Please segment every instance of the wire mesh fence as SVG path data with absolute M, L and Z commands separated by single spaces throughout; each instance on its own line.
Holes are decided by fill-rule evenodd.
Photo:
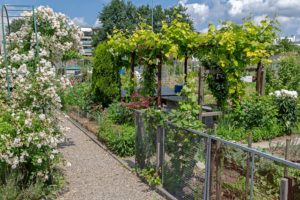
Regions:
M 251 148 L 241 144 L 221 139 L 215 136 L 188 129 L 181 129 L 167 122 L 162 125 L 157 125 L 155 120 L 145 120 L 141 112 L 135 113 L 136 119 L 136 166 L 141 169 L 147 168 L 151 167 L 155 169 L 161 180 L 162 187 L 176 199 L 180 199 L 196 200 L 200 199 L 225 200 L 241 199 L 262 200 L 274 200 L 283 199 L 296 200 L 300 199 L 300 164 Z

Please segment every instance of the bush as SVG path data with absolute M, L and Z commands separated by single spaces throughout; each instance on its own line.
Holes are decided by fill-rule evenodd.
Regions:
M 68 108 L 70 106 L 74 106 L 78 107 L 83 110 L 87 110 L 89 106 L 90 101 L 91 103 L 90 94 L 91 88 L 89 83 L 88 83 L 82 82 L 84 83 L 78 83 L 71 87 L 68 87 L 64 92 L 62 100 L 64 108 Z
M 297 96 L 298 96 L 296 91 L 281 90 L 279 91 L 275 91 L 274 94 L 272 92 L 272 96 L 274 96 L 274 100 L 276 105 L 278 109 L 278 114 L 277 116 L 280 122 L 284 128 L 284 131 L 289 134 L 291 134 L 292 130 L 296 125 L 297 119 L 298 119 L 297 112 Z
M 300 56 L 290 55 L 291 56 L 284 57 L 277 65 L 267 68 L 266 84 L 267 88 L 266 88 L 268 92 L 271 92 L 275 90 L 286 89 L 290 90 L 294 90 L 300 93 Z
M 271 98 L 267 96 L 252 96 L 248 99 L 242 101 L 240 106 L 234 109 L 231 114 L 232 119 L 236 126 L 240 127 L 244 127 L 246 130 L 250 130 L 255 127 L 263 128 L 264 127 L 271 127 L 278 122 L 276 116 L 278 111 Z
M 0 200 L 30 200 L 51 199 L 55 199 L 56 194 L 55 196 L 56 191 L 60 188 L 62 188 L 63 183 L 63 178 L 61 174 L 59 173 L 53 173 L 53 177 L 52 182 L 51 184 L 42 182 L 42 181 L 37 180 L 37 181 L 26 184 L 23 183 L 24 175 L 23 176 L 21 172 L 16 171 L 14 172 L 9 174 L 4 182 L 0 180 Z
M 124 107 L 121 103 L 117 102 L 110 104 L 108 108 L 107 109 L 109 119 L 111 119 L 114 123 L 121 124 L 133 124 L 133 111 L 128 108 Z
M 135 144 L 135 139 L 134 137 L 135 133 L 135 129 L 133 126 L 126 124 L 122 125 L 116 124 L 107 116 L 107 113 L 103 113 L 100 121 L 98 135 L 99 140 L 105 143 L 111 151 L 118 155 L 122 157 L 135 155 L 134 154 Z
M 92 86 L 92 90 L 95 100 L 96 101 L 101 103 L 105 107 L 115 100 L 118 100 L 120 97 L 120 76 L 118 72 L 119 68 L 117 67 L 116 63 L 113 58 L 113 57 L 109 51 L 108 47 L 105 43 L 101 43 L 96 49 L 95 51 L 93 63 Z
M 282 127 L 278 121 L 277 117 L 278 111 L 271 98 L 267 96 L 262 97 L 260 96 L 254 96 L 250 99 L 242 101 L 240 106 L 232 110 L 231 110 L 230 114 L 223 116 L 219 122 L 217 129 L 217 134 L 227 139 L 238 141 L 247 140 L 248 134 L 252 133 L 252 140 L 255 142 L 262 140 L 272 139 L 282 134 Z

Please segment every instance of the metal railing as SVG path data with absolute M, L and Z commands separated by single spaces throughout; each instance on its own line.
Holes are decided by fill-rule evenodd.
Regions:
M 300 164 L 270 154 L 232 141 L 225 140 L 216 136 L 190 129 L 177 128 L 174 124 L 167 122 L 162 126 L 156 126 L 155 121 L 145 120 L 141 112 L 135 112 L 136 130 L 136 166 L 141 169 L 154 168 L 161 179 L 162 187 L 177 199 L 214 199 L 218 200 L 235 199 L 266 200 L 284 199 L 285 194 L 287 199 L 300 199 Z M 284 177 L 288 182 L 288 187 L 284 190 L 281 183 Z M 284 172 L 288 170 L 288 175 Z

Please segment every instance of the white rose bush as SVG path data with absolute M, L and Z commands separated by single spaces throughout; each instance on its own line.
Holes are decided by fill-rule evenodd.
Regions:
M 292 129 L 295 124 L 297 121 L 297 103 L 298 93 L 295 91 L 291 91 L 283 89 L 282 90 L 278 90 L 273 92 L 274 93 L 270 93 L 271 96 L 273 96 L 276 106 L 277 104 L 278 110 L 278 116 L 277 116 L 283 127 L 285 132 L 289 134 L 291 134 Z
M 17 171 L 22 173 L 25 178 L 22 182 L 41 181 L 49 181 L 53 169 L 61 159 L 61 155 L 57 150 L 57 144 L 64 140 L 63 131 L 63 127 L 59 127 L 55 112 L 61 108 L 61 100 L 58 94 L 59 90 L 66 86 L 68 82 L 65 78 L 61 79 L 56 76 L 55 69 L 55 64 L 61 61 L 64 55 L 70 52 L 77 52 L 81 49 L 80 42 L 82 34 L 79 28 L 67 17 L 61 13 L 55 13 L 51 8 L 42 6 L 35 9 L 37 24 L 37 42 L 34 30 L 32 13 L 28 12 L 23 12 L 24 22 L 19 30 L 8 35 L 6 39 L 8 43 L 7 48 L 8 55 L 7 62 L 9 66 L 7 70 L 4 64 L 4 58 L 0 56 L 0 162 L 1 176 L 4 172 L 8 174 Z M 8 81 L 10 84 L 10 95 L 8 95 Z M 38 49 L 36 44 L 38 41 Z

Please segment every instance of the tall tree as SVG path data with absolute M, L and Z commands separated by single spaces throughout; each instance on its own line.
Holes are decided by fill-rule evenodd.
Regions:
M 124 0 L 111 0 L 110 4 L 106 5 L 103 9 L 99 14 L 98 18 L 103 24 L 102 28 L 95 32 L 93 36 L 93 46 L 97 46 L 100 41 L 107 39 L 107 35 L 112 35 L 114 29 L 116 29 L 129 33 L 138 28 L 139 23 L 145 23 L 150 26 L 152 26 L 152 10 L 151 6 L 147 5 L 143 5 L 139 7 L 135 7 L 130 1 L 125 2 Z M 161 32 L 162 28 L 162 22 L 164 21 L 169 24 L 180 15 L 179 21 L 187 23 L 192 27 L 193 23 L 189 15 L 185 12 L 186 8 L 181 5 L 172 7 L 171 8 L 163 9 L 161 5 L 158 5 L 153 8 L 153 32 L 157 33 Z
M 123 30 L 133 30 L 135 29 L 138 22 L 137 11 L 136 7 L 130 2 L 131 1 L 126 2 L 123 0 L 112 0 L 109 4 L 105 6 L 101 12 L 100 11 L 98 18 L 100 22 L 101 20 L 102 25 L 102 29 L 97 36 L 98 37 L 94 37 L 94 40 L 97 40 L 102 41 L 107 38 L 107 34 L 112 34 L 114 29 Z
M 186 12 L 187 8 L 182 5 L 178 5 L 178 6 L 171 7 L 166 9 L 165 10 L 164 12 L 166 17 L 165 21 L 169 24 L 171 24 L 172 21 L 176 19 L 177 20 L 180 22 L 186 23 L 189 24 L 194 30 L 193 26 L 193 22 L 189 15 Z M 179 16 L 181 17 L 178 17 Z

